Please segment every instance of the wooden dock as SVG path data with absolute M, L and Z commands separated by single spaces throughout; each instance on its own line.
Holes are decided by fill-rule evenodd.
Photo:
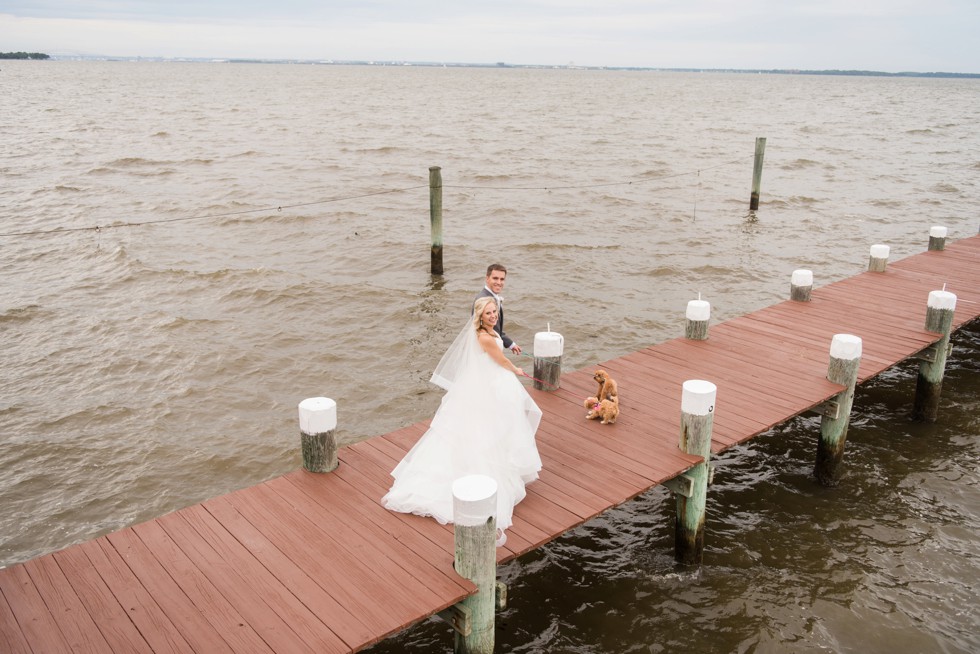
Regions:
M 389 472 L 428 426 L 421 423 L 341 449 L 339 469 L 325 475 L 298 471 L 0 571 L 0 652 L 350 652 L 360 650 L 473 594 L 475 586 L 455 574 L 453 529 L 428 519 L 389 512 L 378 503 L 390 484 Z M 892 263 L 881 273 L 866 272 L 812 291 L 812 302 L 787 301 L 711 327 L 708 341 L 676 339 L 600 364 L 620 382 L 622 414 L 615 426 L 585 420 L 581 400 L 594 391 L 591 368 L 563 374 L 558 392 L 530 391 L 545 414 L 536 438 L 545 468 L 515 512 L 506 547 L 496 551 L 501 563 L 547 543 L 602 512 L 682 473 L 701 460 L 677 450 L 682 382 L 704 378 L 718 387 L 711 449 L 718 453 L 812 408 L 839 393 L 843 387 L 825 380 L 832 335 L 847 332 L 863 338 L 859 383 L 918 353 L 941 336 L 923 330 L 928 293 L 944 287 L 958 296 L 953 330 L 980 316 L 980 235 Z

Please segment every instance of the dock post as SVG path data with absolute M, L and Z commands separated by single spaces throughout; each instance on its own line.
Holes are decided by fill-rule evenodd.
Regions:
M 496 522 L 497 482 L 487 475 L 469 475 L 455 480 L 452 485 L 454 514 L 455 569 L 458 574 L 474 583 L 478 589 L 478 593 L 460 602 L 470 613 L 470 627 L 468 636 L 456 631 L 454 650 L 455 654 L 493 654 L 495 639 L 496 555 Z
M 947 233 L 947 228 L 943 226 L 932 226 L 930 229 L 930 235 L 928 249 L 930 251 L 943 251 L 945 248 Z
M 711 435 L 717 389 L 715 384 L 702 380 L 688 380 L 683 383 L 681 407 L 682 411 L 679 447 L 684 452 L 702 457 L 703 461 L 683 474 L 692 481 L 689 496 L 677 493 L 676 498 L 675 557 L 678 562 L 685 564 L 700 564 L 703 559 L 707 488 L 710 470 Z
M 766 141 L 766 137 L 756 137 L 752 186 L 750 201 L 750 210 L 757 210 L 759 206 L 760 193 L 761 187 L 761 178 Z
M 550 323 L 547 332 L 539 332 L 535 334 L 533 352 L 534 362 L 533 367 L 533 387 L 538 390 L 554 391 L 558 389 L 560 384 L 561 362 L 563 351 L 563 336 L 559 333 L 550 331 Z
M 836 486 L 839 482 L 842 466 L 841 466 L 862 351 L 862 341 L 860 337 L 848 334 L 835 334 L 832 340 L 827 380 L 847 387 L 828 404 L 834 409 L 821 416 L 821 433 L 816 455 L 815 476 L 820 483 L 826 486 Z
M 793 272 L 791 278 L 791 290 L 790 297 L 791 301 L 808 302 L 811 300 L 811 296 L 813 281 L 813 275 L 811 270 L 799 269 Z
M 338 466 L 337 443 L 335 432 L 337 422 L 336 401 L 323 397 L 316 397 L 303 400 L 298 404 L 303 465 L 307 471 L 319 473 L 330 472 Z
M 433 166 L 429 168 L 430 204 L 431 243 L 431 274 L 442 275 L 444 271 L 443 266 L 443 221 L 442 217 L 443 197 L 443 188 L 441 172 L 441 167 Z
M 885 272 L 890 251 L 890 246 L 882 244 L 876 244 L 871 246 L 870 251 L 870 255 L 868 267 L 868 271 L 875 272 Z
M 701 300 L 699 296 L 699 300 L 689 300 L 686 311 L 685 338 L 692 340 L 707 340 L 710 315 L 710 302 Z
M 942 338 L 924 351 L 917 378 L 916 391 L 912 415 L 912 420 L 934 422 L 937 418 L 941 390 L 946 362 L 948 355 L 951 329 L 957 298 L 955 294 L 943 290 L 930 292 L 928 300 L 925 327 L 926 331 L 941 333 Z

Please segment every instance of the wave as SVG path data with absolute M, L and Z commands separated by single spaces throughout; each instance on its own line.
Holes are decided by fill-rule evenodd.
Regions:
M 781 165 L 780 168 L 783 170 L 801 170 L 823 165 L 821 163 L 810 159 L 800 158 L 795 160 Z
M 498 183 L 506 183 L 516 186 L 521 184 L 528 185 L 528 180 L 525 178 L 519 178 L 512 175 L 504 174 L 474 174 L 461 179 L 461 183 L 479 183 L 483 184 Z
M 573 251 L 591 251 L 614 250 L 620 250 L 623 246 L 619 244 L 610 244 L 606 245 L 600 244 L 580 244 L 558 243 L 542 243 L 530 243 L 519 246 L 521 249 L 533 252 L 541 252 L 546 251 L 550 252 Z
M 404 151 L 405 149 L 399 146 L 377 146 L 379 147 L 361 148 L 351 148 L 348 150 L 354 154 L 392 154 Z
M 793 196 L 788 199 L 789 203 L 794 205 L 811 206 L 821 203 L 821 200 L 813 197 L 803 196 Z
M 167 316 L 154 326 L 155 329 L 160 329 L 166 331 L 174 331 L 183 330 L 190 327 L 206 327 L 212 324 L 216 328 L 220 325 L 222 321 L 216 319 L 195 317 L 191 318 L 184 316 Z
M 143 177 L 160 176 L 168 176 L 176 173 L 180 163 L 171 161 L 157 161 L 145 159 L 138 157 L 125 157 L 90 169 L 86 174 L 95 175 L 117 174 L 121 172 Z
M 143 166 L 151 166 L 170 165 L 174 163 L 173 161 L 159 161 L 147 159 L 140 157 L 123 157 L 110 162 L 107 166 L 119 168 Z
M 0 324 L 26 323 L 44 317 L 45 312 L 40 305 L 35 304 L 31 304 L 20 307 L 16 307 L 8 309 L 0 313 Z

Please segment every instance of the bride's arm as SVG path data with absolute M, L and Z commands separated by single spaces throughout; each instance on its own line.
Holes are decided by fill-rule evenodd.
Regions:
M 504 355 L 497 343 L 495 338 L 485 333 L 479 333 L 478 338 L 479 342 L 484 351 L 498 364 L 502 367 L 521 376 L 526 376 L 525 372 L 511 363 Z

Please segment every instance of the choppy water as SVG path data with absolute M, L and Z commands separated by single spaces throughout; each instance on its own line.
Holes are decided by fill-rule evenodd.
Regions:
M 953 240 L 977 233 L 980 110 L 977 81 L 498 69 L 48 62 L 6 62 L 1 70 L 0 229 L 0 565 L 12 564 L 286 472 L 299 466 L 296 403 L 321 394 L 338 400 L 341 436 L 360 440 L 431 416 L 440 395 L 426 380 L 493 260 L 508 264 L 508 332 L 526 345 L 548 324 L 565 335 L 565 368 L 576 369 L 681 334 L 685 303 L 701 292 L 720 321 L 786 298 L 792 269 L 811 268 L 818 286 L 865 269 L 870 244 L 888 243 L 893 260 L 924 250 L 930 225 L 944 224 Z M 672 556 L 672 500 L 659 488 L 501 569 L 512 603 L 499 622 L 498 652 L 815 651 L 978 651 L 978 374 L 980 339 L 976 327 L 957 336 L 938 425 L 908 424 L 915 368 L 899 367 L 862 388 L 855 403 L 843 485 L 827 491 L 810 479 L 817 423 L 803 417 L 721 457 L 709 504 L 705 565 L 698 573 L 675 569 Z M 428 166 L 444 169 L 445 276 L 429 275 Z M 452 645 L 445 626 L 427 622 L 371 651 L 443 651 Z M 756 136 L 768 138 L 760 212 L 747 212 Z

